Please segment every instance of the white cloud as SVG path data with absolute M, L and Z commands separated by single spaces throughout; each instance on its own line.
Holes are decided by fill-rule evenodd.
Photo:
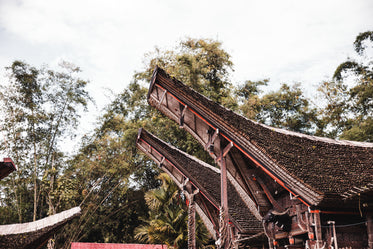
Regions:
M 91 89 L 100 106 L 107 102 L 102 96 L 102 87 L 110 87 L 117 93 L 128 84 L 134 71 L 141 69 L 143 54 L 154 49 L 154 46 L 171 47 L 181 38 L 188 37 L 217 38 L 223 42 L 224 48 L 231 53 L 235 68 L 234 78 L 238 81 L 268 77 L 275 82 L 293 82 L 298 81 L 315 84 L 327 75 L 331 75 L 336 65 L 352 53 L 352 43 L 357 33 L 373 29 L 373 2 L 369 0 L 352 1 L 348 0 L 317 0 L 313 1 L 277 0 L 226 1 L 220 0 L 198 0 L 180 1 L 170 0 L 104 1 L 48 0 L 1 0 L 0 5 L 0 68 L 10 64 L 12 60 L 20 58 L 34 65 L 55 63 L 59 58 L 66 58 L 84 69 L 84 76 L 92 81 Z

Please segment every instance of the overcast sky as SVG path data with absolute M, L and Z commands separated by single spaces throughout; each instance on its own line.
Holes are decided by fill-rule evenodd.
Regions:
M 83 71 L 82 77 L 90 80 L 90 92 L 97 102 L 99 109 L 108 103 L 104 88 L 110 88 L 117 94 L 129 83 L 134 72 L 143 68 L 142 61 L 146 52 L 153 51 L 155 46 L 170 49 L 185 37 L 218 39 L 232 56 L 235 71 L 232 76 L 235 83 L 266 78 L 270 78 L 272 84 L 302 82 L 306 88 L 330 77 L 338 64 L 354 54 L 352 44 L 356 36 L 361 32 L 373 30 L 373 0 L 314 0 L 310 1 L 294 0 L 244 0 L 240 1 L 200 0 L 143 0 L 121 1 L 107 0 L 103 1 L 55 0 L 0 0 L 0 79 L 4 82 L 5 66 L 9 66 L 16 58 L 38 67 L 44 63 L 53 67 L 63 59 L 78 65 Z

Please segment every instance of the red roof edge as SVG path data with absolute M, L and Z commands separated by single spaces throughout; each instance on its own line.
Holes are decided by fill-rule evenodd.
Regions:
M 4 158 L 3 161 L 0 161 L 0 179 L 2 179 L 7 176 L 12 172 L 16 170 L 16 167 L 11 158 Z
M 167 249 L 167 245 L 153 244 L 125 244 L 105 243 L 96 243 L 76 242 L 72 242 L 71 245 L 71 249 Z
M 14 163 L 11 158 L 3 158 L 3 162 L 6 163 L 11 163 L 13 166 L 16 171 L 16 167 Z

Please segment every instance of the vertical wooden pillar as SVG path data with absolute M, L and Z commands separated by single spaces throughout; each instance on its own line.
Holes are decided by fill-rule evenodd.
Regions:
M 227 174 L 226 163 L 225 158 L 222 151 L 220 158 L 221 180 L 221 195 L 220 216 L 220 232 L 219 230 L 220 236 L 220 244 L 219 248 L 228 248 L 229 244 L 229 240 L 228 235 L 229 237 L 228 216 L 228 204 L 227 183 Z
M 195 229 L 195 211 L 196 213 L 194 198 L 194 194 L 191 194 L 189 199 L 188 212 L 188 249 L 194 249 L 196 248 Z
M 323 241 L 322 240 L 321 220 L 320 216 L 320 212 L 317 210 L 315 210 L 314 214 L 313 212 L 314 218 L 315 227 L 316 243 L 316 248 L 322 248 Z
M 224 218 L 224 222 L 228 223 L 228 202 L 227 183 L 227 174 L 226 161 L 224 157 L 222 157 L 221 160 L 221 204 L 223 211 Z
M 228 218 L 229 212 L 228 203 L 227 180 L 227 175 L 226 156 L 234 145 L 232 141 L 223 149 L 221 149 L 220 155 L 217 159 L 218 162 L 220 162 L 221 178 L 221 194 L 220 217 L 220 237 L 219 248 L 228 248 L 230 244 L 230 240 L 229 217 Z
M 367 217 L 367 227 L 368 243 L 368 247 L 369 249 L 373 249 L 373 214 L 368 214 Z

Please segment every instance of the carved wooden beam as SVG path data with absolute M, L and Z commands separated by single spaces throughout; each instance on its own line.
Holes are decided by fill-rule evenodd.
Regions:
M 205 150 L 206 150 L 211 154 L 215 153 L 214 152 L 214 143 L 219 134 L 219 129 L 216 129 L 212 136 L 210 136 L 209 140 L 205 145 Z

